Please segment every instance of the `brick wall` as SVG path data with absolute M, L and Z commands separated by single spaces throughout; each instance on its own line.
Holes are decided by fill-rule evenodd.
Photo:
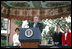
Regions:
M 12 44 L 13 42 L 13 36 L 15 33 L 15 28 L 18 27 L 16 24 L 14 24 L 13 20 L 15 19 L 11 19 L 11 30 L 9 38 L 9 43 Z

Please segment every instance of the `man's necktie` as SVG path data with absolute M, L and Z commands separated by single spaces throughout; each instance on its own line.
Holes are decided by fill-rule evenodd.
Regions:
M 34 23 L 33 27 L 36 27 L 36 23 Z

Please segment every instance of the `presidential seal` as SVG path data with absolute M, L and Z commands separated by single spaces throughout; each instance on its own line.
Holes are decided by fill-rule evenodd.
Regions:
M 31 29 L 27 29 L 25 32 L 25 36 L 27 37 L 31 37 L 33 35 L 33 31 Z

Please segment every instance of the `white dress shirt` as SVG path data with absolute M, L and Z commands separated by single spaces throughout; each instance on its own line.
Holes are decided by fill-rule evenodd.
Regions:
M 17 33 L 13 35 L 13 45 L 16 46 L 17 46 L 16 42 L 19 43 L 20 43 L 19 40 L 19 35 Z M 21 44 L 18 45 L 21 46 Z
M 65 35 L 65 39 L 66 41 L 67 34 L 66 32 Z
M 33 26 L 33 27 L 37 27 L 36 26 L 37 23 L 34 23 Z

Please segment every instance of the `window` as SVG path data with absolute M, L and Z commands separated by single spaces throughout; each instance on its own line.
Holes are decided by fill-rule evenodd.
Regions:
M 8 19 L 3 18 L 1 24 L 2 22 L 1 26 L 2 25 L 1 29 L 3 30 L 7 30 L 7 25 L 8 21 L 7 23 Z

